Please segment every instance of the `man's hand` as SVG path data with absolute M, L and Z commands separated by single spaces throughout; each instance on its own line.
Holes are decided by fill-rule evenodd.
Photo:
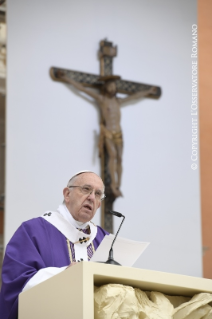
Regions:
M 56 73 L 56 77 L 60 79 L 66 79 L 67 76 L 66 76 L 65 72 L 61 70 L 57 70 Z
M 151 94 L 155 95 L 157 92 L 157 87 L 152 86 L 149 90 L 149 94 Z

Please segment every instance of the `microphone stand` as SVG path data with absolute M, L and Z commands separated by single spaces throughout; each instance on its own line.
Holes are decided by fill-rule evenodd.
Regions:
M 116 234 L 113 240 L 109 253 L 108 260 L 105 262 L 106 264 L 119 265 L 121 266 L 121 264 L 120 264 L 114 260 L 113 255 L 113 245 L 116 239 L 121 227 L 124 221 L 125 217 L 125 216 L 120 213 L 114 211 L 110 211 L 110 213 L 118 217 L 123 217 L 122 221 Z

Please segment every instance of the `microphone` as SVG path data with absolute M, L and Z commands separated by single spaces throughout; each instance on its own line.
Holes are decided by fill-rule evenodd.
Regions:
M 113 215 L 114 215 L 118 217 L 122 217 L 123 218 L 122 221 L 114 238 L 109 252 L 108 260 L 105 262 L 106 264 L 119 265 L 121 266 L 121 264 L 120 264 L 114 260 L 113 255 L 113 246 L 118 234 L 123 223 L 125 218 L 125 216 L 118 212 L 114 211 L 108 211 Z
M 124 217 L 121 213 L 114 211 L 109 211 L 110 213 L 118 217 Z

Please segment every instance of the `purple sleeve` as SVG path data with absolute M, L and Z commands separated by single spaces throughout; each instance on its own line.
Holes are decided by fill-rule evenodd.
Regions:
M 0 296 L 0 319 L 16 319 L 18 312 L 18 296 L 29 279 L 40 269 L 46 267 L 46 266 L 39 252 L 39 245 L 36 245 L 35 238 L 30 236 L 27 230 L 27 224 L 22 224 L 16 232 L 8 244 L 6 249 L 5 254 L 4 260 L 2 268 L 2 286 Z

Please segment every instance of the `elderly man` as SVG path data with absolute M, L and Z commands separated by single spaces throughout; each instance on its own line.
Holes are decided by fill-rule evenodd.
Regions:
M 4 259 L 2 271 L 2 286 L 0 296 L 0 319 L 16 319 L 18 311 L 18 297 L 19 293 L 28 289 L 58 273 L 77 262 L 82 260 L 89 261 L 93 254 L 100 244 L 107 232 L 100 227 L 94 225 L 91 221 L 105 196 L 103 183 L 100 177 L 94 173 L 89 171 L 82 171 L 71 178 L 68 183 L 67 187 L 63 190 L 64 200 L 56 212 L 48 211 L 40 217 L 32 219 L 23 223 L 14 234 L 7 246 Z

